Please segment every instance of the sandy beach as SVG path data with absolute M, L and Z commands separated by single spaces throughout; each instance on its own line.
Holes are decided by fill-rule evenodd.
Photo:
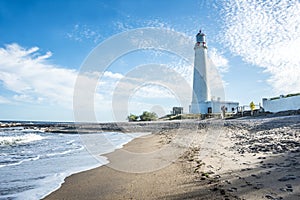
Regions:
M 95 169 L 75 174 L 67 178 L 61 188 L 47 196 L 45 200 L 64 199 L 200 199 L 300 199 L 300 115 L 268 118 L 244 118 L 228 120 L 218 120 L 212 119 L 193 122 L 191 127 L 183 126 L 173 129 L 155 130 L 152 134 L 135 139 L 120 149 L 106 155 L 110 163 Z

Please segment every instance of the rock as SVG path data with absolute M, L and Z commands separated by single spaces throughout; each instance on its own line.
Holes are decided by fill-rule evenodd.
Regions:
M 256 159 L 266 159 L 266 157 L 259 157 Z
M 286 188 L 280 188 L 280 191 L 286 192 L 287 191 Z
M 267 164 L 268 168 L 273 168 L 274 166 L 274 164 L 273 163 L 269 163 Z
M 225 195 L 225 190 L 223 189 L 221 189 L 220 192 L 221 195 Z
M 278 152 L 282 152 L 283 150 L 281 146 L 277 146 L 277 150 Z
M 237 188 L 233 187 L 228 189 L 226 189 L 228 190 L 226 191 L 233 192 L 237 191 Z
M 246 181 L 246 183 L 248 186 L 252 186 L 252 183 L 248 181 Z
M 241 169 L 241 171 L 248 171 L 253 169 L 251 168 L 245 168 Z
M 296 176 L 292 175 L 289 175 L 285 176 L 281 178 L 278 179 L 278 181 L 285 182 L 283 181 L 294 180 L 296 179 Z
M 251 176 L 256 178 L 259 179 L 262 177 L 260 176 L 255 174 L 251 174 Z
M 252 188 L 257 189 L 261 189 L 265 186 L 261 183 L 258 183 Z
M 289 192 L 293 192 L 293 189 L 291 188 L 287 188 L 286 191 Z
M 222 177 L 220 175 L 216 175 L 215 174 L 214 179 L 220 179 Z
M 272 196 L 268 194 L 264 196 L 268 199 L 272 199 L 272 200 L 276 199 Z

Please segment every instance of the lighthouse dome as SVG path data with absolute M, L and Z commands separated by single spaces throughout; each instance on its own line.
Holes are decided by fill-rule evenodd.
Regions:
M 196 38 L 197 42 L 201 43 L 205 43 L 205 34 L 201 32 L 201 29 L 198 34 L 197 33 Z

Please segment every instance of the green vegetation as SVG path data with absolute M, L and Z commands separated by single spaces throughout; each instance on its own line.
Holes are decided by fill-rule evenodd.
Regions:
M 139 117 L 139 116 L 132 114 L 130 114 L 127 118 L 129 122 L 137 121 Z
M 294 94 L 289 94 L 284 97 L 286 97 L 299 96 L 300 94 L 300 93 L 296 93 Z
M 131 122 L 138 121 L 139 118 L 139 121 L 154 121 L 157 120 L 158 117 L 156 113 L 155 112 L 151 112 L 145 111 L 141 114 L 143 115 L 137 116 L 139 115 L 130 114 L 127 118 L 129 122 Z
M 140 121 L 155 121 L 158 117 L 156 113 L 152 112 L 144 111 L 142 115 L 140 115 Z
M 272 97 L 274 98 L 270 98 L 270 100 L 276 100 L 281 98 L 279 97 Z
M 276 100 L 282 98 L 286 98 L 295 96 L 299 96 L 300 94 L 300 93 L 295 93 L 293 94 L 288 94 L 284 96 L 284 95 L 277 97 L 273 97 L 269 99 L 271 100 Z
M 209 178 L 209 174 L 205 172 L 201 172 L 203 173 L 201 175 L 205 177 Z

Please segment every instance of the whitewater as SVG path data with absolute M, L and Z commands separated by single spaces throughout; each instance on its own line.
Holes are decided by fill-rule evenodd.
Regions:
M 79 134 L 48 133 L 38 129 L 28 129 L 24 127 L 0 128 L 0 199 L 11 199 L 34 200 L 43 198 L 60 187 L 66 177 L 79 172 L 95 168 L 108 163 L 109 162 L 105 157 L 101 156 L 96 158 L 90 154 L 86 148 L 86 144 L 82 141 L 83 135 Z M 115 132 L 97 132 L 90 134 L 84 134 L 84 139 L 91 138 L 95 141 L 95 138 L 100 138 L 97 141 L 98 153 L 103 154 L 111 152 L 127 143 L 136 137 L 141 136 L 139 133 L 133 134 L 126 134 Z M 110 145 L 107 144 L 109 140 Z

